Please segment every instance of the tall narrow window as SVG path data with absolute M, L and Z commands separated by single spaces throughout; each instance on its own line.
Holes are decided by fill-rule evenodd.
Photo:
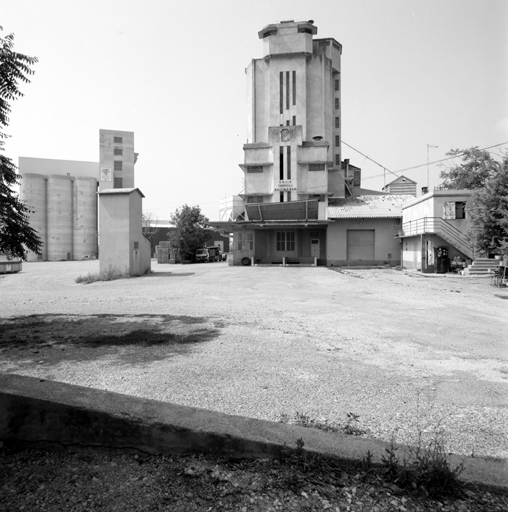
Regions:
M 284 180 L 284 147 L 282 146 L 280 146 L 279 165 L 279 178 L 280 180 Z
M 117 171 L 122 171 L 122 161 L 116 160 L 114 162 L 114 170 Z
M 287 179 L 290 180 L 291 178 L 291 148 L 289 145 L 287 148 Z
M 335 137 L 335 146 L 339 146 L 340 144 L 340 137 L 341 136 L 337 135 Z
M 339 79 L 335 79 L 335 90 L 338 91 L 339 91 Z
M 288 70 L 286 73 L 286 109 L 289 109 L 290 93 L 290 81 L 289 76 L 290 74 Z
M 296 71 L 292 71 L 292 85 L 293 101 L 293 105 L 296 105 Z
M 340 117 L 335 117 L 335 128 L 340 128 Z
M 280 85 L 279 89 L 280 95 L 280 113 L 283 113 L 283 90 L 284 92 L 283 85 L 283 72 L 280 72 Z
M 291 202 L 292 200 L 292 195 L 290 190 L 287 194 L 287 202 Z
M 283 203 L 284 201 L 284 192 L 280 192 L 280 202 Z
M 123 150 L 119 148 L 114 148 L 114 155 L 121 155 L 123 154 Z
M 114 188 L 123 188 L 123 179 L 121 178 L 114 177 Z
M 335 163 L 336 165 L 340 165 L 341 161 L 340 160 L 340 154 L 336 154 L 335 157 Z
M 340 104 L 339 98 L 335 98 L 335 108 L 336 110 L 339 109 L 339 102 Z
M 292 122 L 293 126 L 296 126 L 296 116 L 293 116 L 292 118 Z

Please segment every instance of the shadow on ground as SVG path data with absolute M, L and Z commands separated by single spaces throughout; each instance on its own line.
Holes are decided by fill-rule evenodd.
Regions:
M 32 364 L 54 364 L 65 361 L 83 361 L 107 358 L 115 363 L 132 364 L 147 363 L 187 353 L 194 349 L 198 344 L 210 341 L 220 334 L 221 323 L 202 317 L 162 315 L 118 315 L 33 315 L 0 320 L 0 351 L 2 359 L 21 366 Z

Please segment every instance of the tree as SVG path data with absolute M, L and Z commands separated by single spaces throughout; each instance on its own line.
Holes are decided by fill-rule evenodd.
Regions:
M 176 227 L 168 232 L 168 237 L 174 250 L 178 251 L 180 258 L 187 259 L 192 259 L 196 249 L 204 246 L 207 238 L 207 234 L 206 229 L 209 225 L 209 220 L 201 212 L 199 206 L 188 206 L 186 204 L 179 208 L 171 215 L 170 223 Z
M 24 259 L 27 249 L 40 254 L 42 243 L 36 231 L 29 226 L 29 214 L 34 211 L 15 195 L 13 187 L 19 184 L 21 177 L 17 172 L 17 168 L 11 160 L 3 155 L 0 155 L 0 253 L 4 253 L 11 257 L 19 257 Z M 14 43 L 14 34 L 10 34 L 4 37 L 0 37 L 0 151 L 4 151 L 5 139 L 9 137 L 3 130 L 9 125 L 10 103 L 23 95 L 19 90 L 18 82 L 30 83 L 28 77 L 34 73 L 31 67 L 38 62 L 37 58 L 24 55 L 13 51 Z
M 483 188 L 475 190 L 472 200 L 468 202 L 467 209 L 470 226 L 468 234 L 474 246 L 482 253 L 487 255 L 491 253 L 495 254 L 508 255 L 508 151 L 499 164 L 499 171 L 487 180 Z
M 153 213 L 149 212 L 150 213 L 142 213 L 142 232 L 151 242 L 153 237 L 157 234 L 160 228 L 158 226 L 158 219 Z
M 480 150 L 477 146 L 464 150 L 455 149 L 448 152 L 446 156 L 455 157 L 461 157 L 461 163 L 457 163 L 441 171 L 440 178 L 444 180 L 442 186 L 445 189 L 463 189 L 474 190 L 483 188 L 488 180 L 493 177 L 499 172 L 500 164 L 487 150 Z

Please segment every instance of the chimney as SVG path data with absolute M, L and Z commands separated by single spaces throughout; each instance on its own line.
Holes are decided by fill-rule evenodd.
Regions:
M 423 196 L 424 194 L 428 193 L 428 187 L 422 187 L 421 192 Z

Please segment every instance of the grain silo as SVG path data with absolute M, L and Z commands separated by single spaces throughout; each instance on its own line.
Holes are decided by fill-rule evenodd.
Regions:
M 97 179 L 88 177 L 76 177 L 74 180 L 73 193 L 73 259 L 93 258 L 97 256 L 97 232 L 98 228 L 97 223 Z
M 72 178 L 69 176 L 57 175 L 53 174 L 48 177 L 47 196 L 47 259 L 51 261 L 69 260 L 73 259 L 72 250 L 73 207 Z
M 37 233 L 43 243 L 41 250 L 42 254 L 40 256 L 31 251 L 27 252 L 27 261 L 47 260 L 47 176 L 42 174 L 26 173 L 22 177 L 20 192 L 20 199 L 26 203 L 33 211 L 29 216 L 29 221 L 30 225 Z

